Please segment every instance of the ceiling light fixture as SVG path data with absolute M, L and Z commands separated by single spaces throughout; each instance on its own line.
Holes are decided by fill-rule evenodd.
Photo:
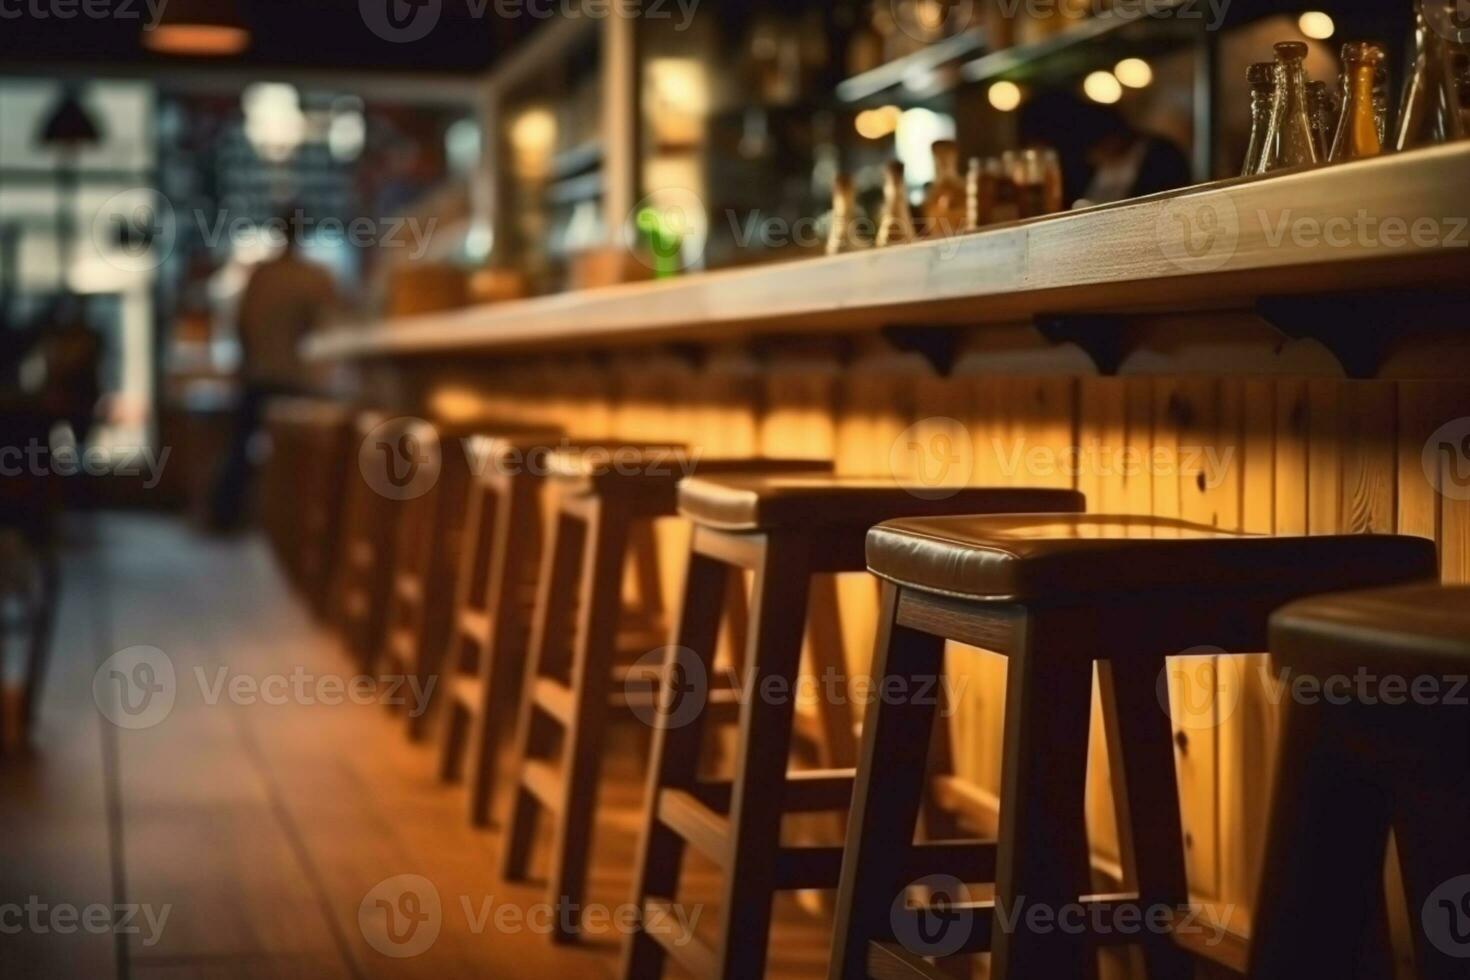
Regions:
M 240 16 L 234 0 L 169 0 L 159 25 L 144 31 L 143 43 L 148 49 L 161 54 L 185 56 L 221 57 L 239 54 L 250 44 L 250 33 Z

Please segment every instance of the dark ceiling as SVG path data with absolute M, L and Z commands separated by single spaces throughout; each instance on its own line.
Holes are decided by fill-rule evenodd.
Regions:
M 532 32 L 542 21 L 525 14 L 525 4 L 480 0 L 212 0 L 217 3 L 235 3 L 252 36 L 251 46 L 239 57 L 193 61 L 198 65 L 404 72 L 467 73 L 482 71 L 517 41 Z M 0 20 L 0 70 L 22 70 L 37 64 L 160 66 L 191 64 L 191 60 L 162 56 L 147 50 L 141 41 L 144 28 L 164 0 L 23 0 L 7 5 L 7 17 Z M 368 25 L 375 4 L 379 13 L 393 5 L 400 24 L 438 11 L 437 23 L 422 39 L 396 42 L 382 37 Z M 87 9 L 106 12 L 106 16 L 86 16 Z

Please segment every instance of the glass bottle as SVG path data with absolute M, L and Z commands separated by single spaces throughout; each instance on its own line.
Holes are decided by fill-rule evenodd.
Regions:
M 1389 73 L 1385 67 L 1380 67 L 1375 80 L 1373 103 L 1375 117 L 1379 134 L 1380 146 L 1388 147 L 1389 129 L 1389 109 L 1390 105 L 1389 86 Z
M 965 228 L 967 219 L 967 198 L 965 181 L 959 170 L 959 154 L 957 144 L 951 140 L 941 140 L 933 143 L 934 179 L 927 191 L 923 207 L 926 234 L 931 237 L 948 237 L 959 233 Z
M 1260 172 L 1268 172 L 1320 163 L 1310 119 L 1307 86 L 1308 80 L 1304 64 L 1309 49 L 1304 42 L 1283 42 L 1274 45 L 1277 58 L 1275 66 L 1276 89 L 1270 127 L 1267 138 L 1267 149 Z
M 1470 123 L 1465 116 L 1470 109 L 1470 44 L 1458 15 L 1466 9 L 1466 0 L 1420 0 L 1416 22 L 1416 46 L 1415 73 L 1410 80 L 1421 82 L 1412 89 L 1419 97 L 1417 106 L 1423 114 L 1412 131 L 1411 137 L 1417 137 L 1419 143 L 1463 139 L 1470 135 Z M 1430 29 L 1421 37 L 1418 28 L 1421 21 Z M 1425 63 L 1421 75 L 1419 63 L 1421 54 Z M 1406 86 L 1406 100 L 1412 90 Z
M 1061 213 L 1065 209 L 1063 177 L 1059 155 L 1053 148 L 1045 148 L 1039 151 L 1043 170 L 1045 191 L 1043 203 L 1045 214 Z
M 1242 175 L 1259 174 L 1266 152 L 1266 140 L 1270 128 L 1275 92 L 1275 64 L 1271 62 L 1261 62 L 1250 65 L 1247 74 L 1250 91 L 1251 130 Z
M 1446 113 L 1444 128 L 1445 139 L 1450 141 L 1464 139 L 1470 136 L 1470 45 L 1446 42 L 1447 60 L 1444 89 L 1445 93 Z
M 1377 115 L 1373 103 L 1377 75 L 1386 57 L 1383 47 L 1369 41 L 1345 44 L 1342 52 L 1343 74 L 1343 108 L 1329 158 L 1334 162 L 1376 156 L 1382 152 Z
M 986 161 L 986 174 L 993 187 L 993 205 L 990 215 L 990 223 L 1003 223 L 1017 220 L 1022 216 L 1014 174 L 1018 163 L 1018 155 L 1013 151 L 1007 151 L 997 158 L 993 157 Z
M 1443 103 L 1444 81 L 1440 36 L 1429 27 L 1430 6 L 1440 0 L 1421 0 L 1415 6 L 1414 53 L 1408 67 L 1400 104 L 1394 147 L 1400 151 L 1441 141 L 1445 138 L 1445 115 Z
M 968 162 L 966 177 L 966 231 L 974 232 L 988 222 L 990 212 L 993 206 L 993 184 L 988 183 L 985 178 L 984 164 L 979 157 L 972 157 Z
M 903 163 L 896 161 L 891 161 L 885 165 L 883 193 L 884 203 L 875 243 L 879 247 L 905 243 L 916 239 L 917 235 L 909 203 Z
M 861 250 L 866 247 L 860 232 L 860 214 L 857 206 L 855 189 L 851 176 L 839 173 L 833 180 L 833 199 L 826 248 L 827 254 L 833 255 Z
M 1327 160 L 1332 145 L 1334 133 L 1337 127 L 1338 107 L 1327 84 L 1320 81 L 1310 81 L 1308 87 L 1309 110 L 1314 138 L 1316 142 L 1319 159 Z
M 1047 213 L 1047 202 L 1048 192 L 1046 171 L 1041 152 L 1035 149 L 1024 149 L 1018 156 L 1014 171 L 1014 177 L 1021 218 L 1039 217 Z

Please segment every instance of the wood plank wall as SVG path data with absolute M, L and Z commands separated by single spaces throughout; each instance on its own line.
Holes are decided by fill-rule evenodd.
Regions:
M 1404 532 L 1438 541 L 1446 582 L 1470 582 L 1470 501 L 1439 494 L 1421 463 L 1426 439 L 1443 424 L 1470 416 L 1470 380 L 1461 346 L 1444 370 L 1450 380 L 1347 380 L 1335 358 L 1315 342 L 1287 342 L 1256 323 L 1233 324 L 1247 341 L 1219 346 L 1196 318 L 1188 324 L 1160 319 L 1141 335 L 1117 376 L 1101 376 L 1080 349 L 1044 343 L 1028 329 L 977 333 L 946 377 L 917 355 L 894 351 L 876 339 L 859 342 L 805 341 L 753 351 L 732 345 L 689 359 L 658 351 L 626 352 L 604 360 L 570 357 L 479 369 L 443 364 L 425 365 L 409 387 L 427 408 L 480 411 L 507 420 L 557 423 L 579 437 L 683 441 L 707 457 L 742 454 L 832 457 L 840 472 L 948 483 L 1074 487 L 1087 493 L 1090 510 L 1176 517 L 1227 528 L 1276 533 Z M 1202 657 L 1180 661 L 1169 670 L 1192 888 L 1201 900 L 1234 907 L 1232 927 L 1245 932 L 1261 857 L 1278 699 L 1269 684 L 1266 657 Z M 958 768 L 983 797 L 997 787 L 1004 662 L 974 651 L 952 650 L 948 667 L 961 696 L 953 722 Z M 860 575 L 840 583 L 844 638 L 854 670 L 862 670 L 871 649 L 876 590 Z M 1095 737 L 1088 814 L 1101 864 L 1117 860 L 1104 757 Z M 671 603 L 680 582 L 682 532 L 669 530 L 666 593 Z M 1060 465 L 1080 449 L 1080 466 Z M 1178 339 L 1193 329 L 1198 342 Z

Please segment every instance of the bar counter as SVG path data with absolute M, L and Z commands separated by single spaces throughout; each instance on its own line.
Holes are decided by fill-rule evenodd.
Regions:
M 840 473 L 890 475 L 936 487 L 963 484 L 1068 487 L 1086 493 L 1089 511 L 1139 513 L 1264 533 L 1401 532 L 1437 540 L 1446 582 L 1470 582 L 1470 498 L 1456 454 L 1470 435 L 1470 337 L 1465 332 L 1470 269 L 1470 143 L 1282 175 L 1244 179 L 912 245 L 601 289 L 329 331 L 308 342 L 309 355 L 356 378 L 360 395 L 406 412 L 558 424 L 575 438 L 683 441 L 703 453 L 830 456 Z M 1192 888 L 1243 933 L 1255 888 L 1264 820 L 1278 700 L 1266 658 L 1217 657 L 1202 649 L 1169 673 Z M 962 775 L 945 792 L 993 803 L 1004 664 L 952 658 L 960 704 L 954 721 Z M 1089 809 L 1099 872 L 1112 875 L 1132 844 L 1117 840 L 1107 799 L 1108 775 L 1095 712 Z M 839 584 L 847 660 L 860 670 L 872 648 L 873 587 L 859 577 Z M 683 532 L 674 525 L 665 536 L 668 602 L 680 585 Z M 1206 954 L 1238 966 L 1242 944 L 1228 941 Z

